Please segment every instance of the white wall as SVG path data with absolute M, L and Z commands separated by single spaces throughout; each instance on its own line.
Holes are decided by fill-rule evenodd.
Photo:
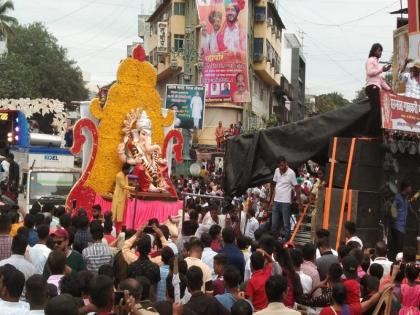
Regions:
M 282 40 L 283 46 L 282 44 L 281 61 L 281 74 L 290 82 L 291 82 L 292 68 L 292 50 L 290 44 L 286 38 L 284 32 L 282 35 Z

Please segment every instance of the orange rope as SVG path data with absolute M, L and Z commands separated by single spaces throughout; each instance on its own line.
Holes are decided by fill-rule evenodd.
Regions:
M 325 200 L 324 206 L 323 223 L 323 227 L 324 229 L 328 229 L 329 225 L 330 209 L 331 201 L 331 197 L 333 181 L 335 163 L 336 157 L 337 141 L 337 137 L 334 137 L 333 140 L 332 156 L 331 160 L 329 182 L 327 189 L 326 187 Z
M 292 235 L 289 241 L 289 243 L 292 243 L 296 235 L 303 220 L 309 207 L 309 204 L 305 205 L 305 206 L 301 216 L 300 217 L 294 228 Z
M 349 156 L 346 175 L 343 191 L 342 201 L 341 205 L 339 221 L 338 226 L 337 238 L 336 243 L 336 249 L 338 249 L 341 238 L 343 220 L 344 216 L 344 211 L 347 198 L 347 193 L 350 176 L 351 172 L 352 164 L 354 153 L 356 138 L 352 138 L 351 146 Z
M 347 221 L 350 221 L 351 220 L 352 204 L 352 189 L 350 189 L 348 193 L 348 201 L 347 205 L 348 203 L 347 212 Z

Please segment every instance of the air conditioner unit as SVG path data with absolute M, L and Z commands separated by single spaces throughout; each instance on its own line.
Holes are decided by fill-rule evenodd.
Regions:
M 267 24 L 270 26 L 273 25 L 273 19 L 272 18 L 268 18 L 267 20 Z
M 263 61 L 263 54 L 261 53 L 254 53 L 254 59 L 253 57 L 254 62 L 259 62 Z
M 265 14 L 263 13 L 259 13 L 255 14 L 255 21 L 260 22 L 266 21 L 265 20 Z
M 164 13 L 166 14 L 163 14 L 162 21 L 167 21 L 168 19 L 168 13 Z

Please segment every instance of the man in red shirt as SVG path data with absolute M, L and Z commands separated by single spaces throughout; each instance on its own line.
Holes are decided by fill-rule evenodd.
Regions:
M 358 261 L 352 256 L 349 255 L 344 258 L 342 262 L 343 266 L 343 272 L 346 278 L 343 281 L 343 285 L 345 286 L 347 294 L 346 295 L 346 299 L 345 303 L 347 304 L 360 303 L 360 286 L 357 275 Z
M 252 275 L 250 279 L 247 284 L 245 292 L 245 297 L 249 299 L 252 303 L 256 312 L 267 307 L 268 303 L 267 295 L 265 291 L 265 285 L 267 281 L 271 275 L 272 271 L 272 266 L 271 257 L 267 254 L 261 250 L 253 253 L 250 258 L 251 264 Z M 266 263 L 265 258 L 267 261 Z

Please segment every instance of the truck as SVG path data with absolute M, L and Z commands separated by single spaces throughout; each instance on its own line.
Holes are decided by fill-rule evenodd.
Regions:
M 68 148 L 62 148 L 63 144 L 62 136 L 44 133 L 41 133 L 30 128 L 26 115 L 20 110 L 0 109 L 0 150 L 1 159 L 5 157 L 9 151 L 14 155 L 14 159 L 19 166 L 20 176 L 20 193 L 18 197 L 18 202 L 27 212 L 36 201 L 42 204 L 50 202 L 56 205 L 64 205 L 68 194 L 80 176 L 82 170 L 75 167 L 75 158 Z M 40 120 L 45 124 L 47 120 Z
M 65 206 L 66 199 L 73 186 L 79 178 L 82 170 L 74 167 L 74 157 L 68 149 L 63 148 L 28 146 L 30 147 L 13 147 L 10 151 L 15 155 L 15 160 L 20 166 L 20 174 L 21 182 L 20 187 L 19 204 L 23 206 L 26 211 L 29 211 L 33 204 L 38 202 L 42 205 L 49 203 Z

